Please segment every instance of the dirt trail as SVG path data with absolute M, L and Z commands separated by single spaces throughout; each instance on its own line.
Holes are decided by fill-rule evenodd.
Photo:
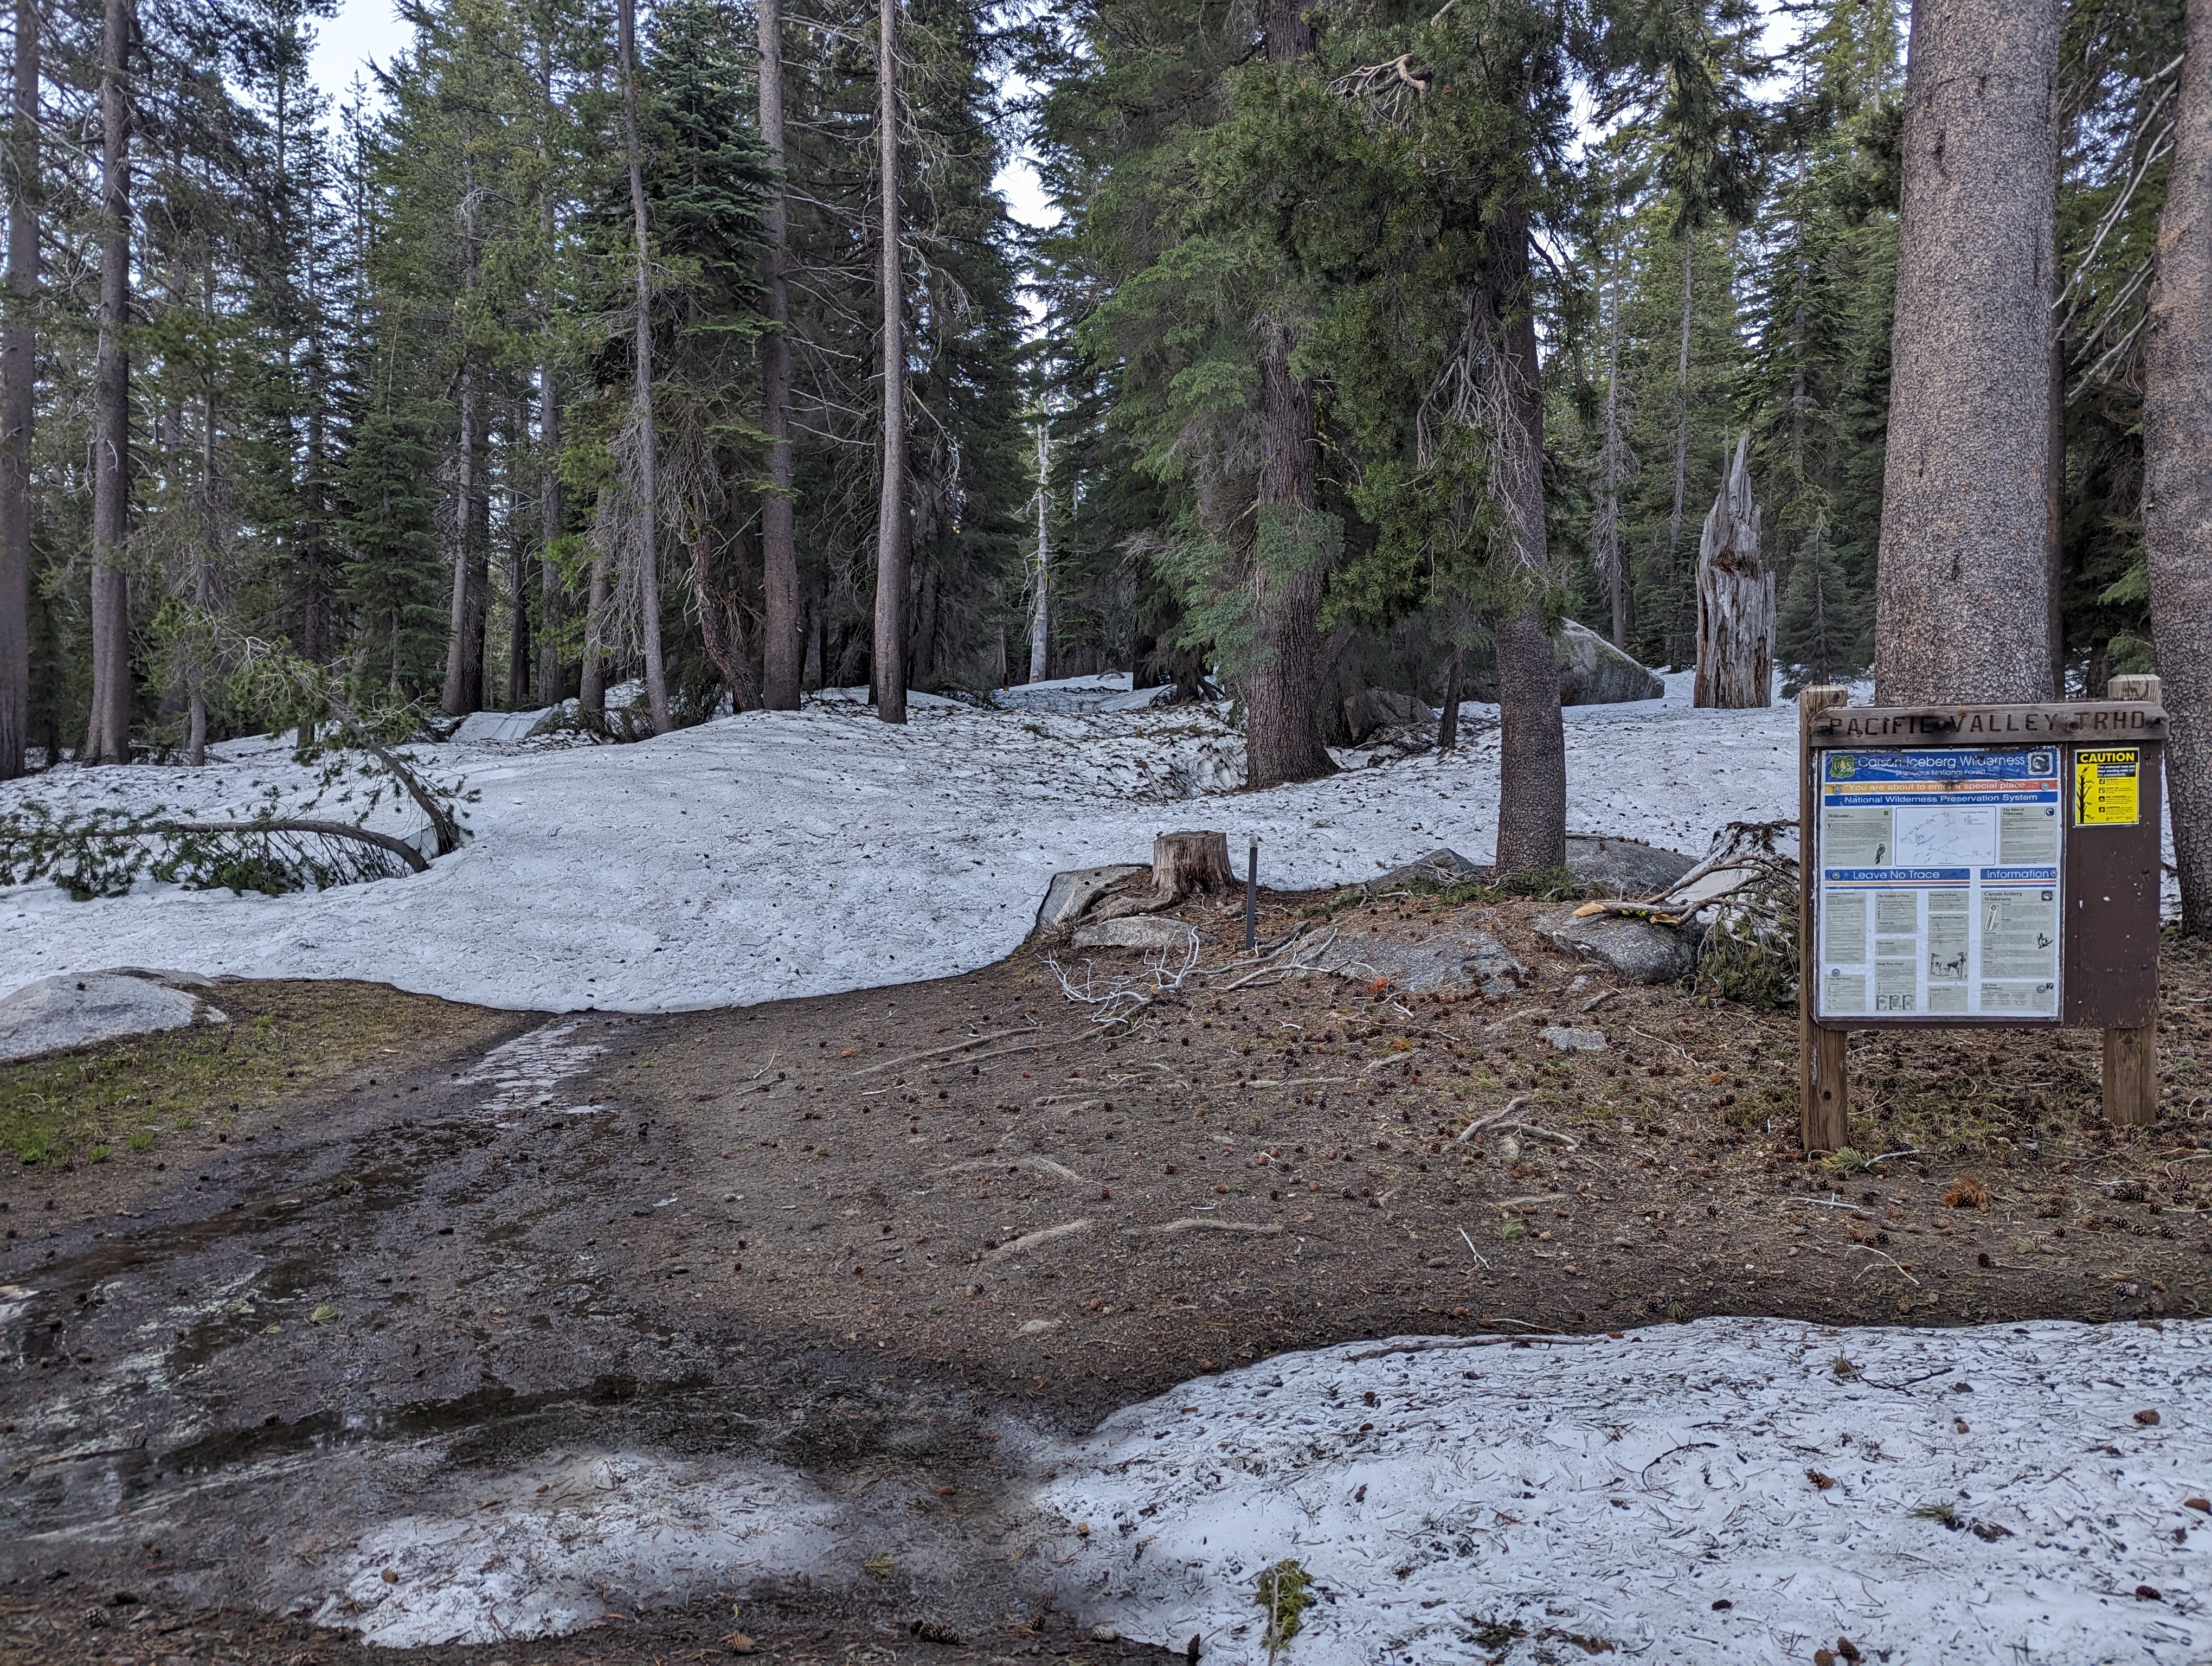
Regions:
M 108 1161 L 21 1164 L 8 1177 L 0 1311 L 12 1370 L 0 1374 L 0 1654 L 10 1659 L 349 1657 L 354 1645 L 304 1624 L 343 1595 L 362 1535 L 410 1511 L 528 1511 L 532 1481 L 596 1453 L 644 1454 L 725 1479 L 749 1464 L 799 1475 L 848 1523 L 821 1566 L 710 1600 L 684 1586 L 607 1591 L 616 1620 L 562 1641 L 473 1651 L 468 1659 L 690 1658 L 736 1627 L 795 1658 L 1148 1657 L 1042 1609 L 1020 1505 L 1024 1442 L 1188 1379 L 1280 1352 L 1401 1332 L 1620 1328 L 1710 1313 L 1772 1313 L 1842 1323 L 2200 1314 L 2212 1265 L 2196 1181 L 2211 970 L 2201 950 L 2170 952 L 2166 1125 L 2130 1141 L 2094 1125 L 2094 1037 L 1958 1032 L 1858 1049 L 1869 1155 L 1916 1148 L 1870 1166 L 1809 1169 L 1792 1154 L 1794 1018 L 1614 985 L 1543 946 L 1529 905 L 1398 900 L 1336 921 L 1446 948 L 1482 933 L 1522 963 L 1518 985 L 1485 995 L 1407 996 L 1389 982 L 1327 976 L 1158 998 L 1119 1026 L 1097 1025 L 1035 949 L 966 978 L 742 1010 L 647 1018 L 411 1012 L 406 1069 L 362 1063 Z M 1284 937 L 1319 899 L 1279 897 L 1261 930 Z M 1194 909 L 1211 965 L 1241 922 Z M 1139 956 L 1103 954 L 1092 991 L 1139 969 Z M 1544 1029 L 1599 1031 L 1602 1049 L 1561 1049 Z M 1455 1133 L 1516 1103 L 1517 1130 Z

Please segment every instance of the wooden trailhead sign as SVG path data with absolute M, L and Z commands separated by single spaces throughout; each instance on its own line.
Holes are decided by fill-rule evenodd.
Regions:
M 1846 1032 L 1876 1026 L 2078 1026 L 2104 1031 L 2104 1114 L 2117 1124 L 2154 1120 L 2163 713 L 2155 677 L 2114 678 L 2107 701 L 1923 708 L 1853 708 L 1840 687 L 1812 687 L 1801 694 L 1801 1132 L 1808 1154 L 1847 1145 Z

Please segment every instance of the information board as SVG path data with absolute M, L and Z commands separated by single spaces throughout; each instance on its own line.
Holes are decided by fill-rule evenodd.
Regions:
M 1977 1020 L 2055 1023 L 2059 1020 L 2064 787 L 2057 747 L 1928 748 L 1905 750 L 1837 750 L 1817 752 L 1818 1016 L 1823 1018 Z

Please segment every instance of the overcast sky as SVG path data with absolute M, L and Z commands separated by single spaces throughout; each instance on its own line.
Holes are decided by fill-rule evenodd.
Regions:
M 397 15 L 391 0 L 340 0 L 337 15 L 315 24 L 317 37 L 313 63 L 316 82 L 335 104 L 343 100 L 356 76 L 368 80 L 363 65 L 371 59 L 385 64 L 409 45 L 409 32 Z M 1001 172 L 997 182 L 1015 218 L 1033 225 L 1055 217 L 1046 209 L 1035 171 L 1019 157 Z

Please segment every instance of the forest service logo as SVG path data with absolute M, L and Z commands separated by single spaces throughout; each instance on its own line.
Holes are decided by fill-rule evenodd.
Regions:
M 1850 779 L 1856 775 L 1856 757 L 1849 754 L 1840 754 L 1832 757 L 1829 767 L 1829 775 L 1832 779 Z

